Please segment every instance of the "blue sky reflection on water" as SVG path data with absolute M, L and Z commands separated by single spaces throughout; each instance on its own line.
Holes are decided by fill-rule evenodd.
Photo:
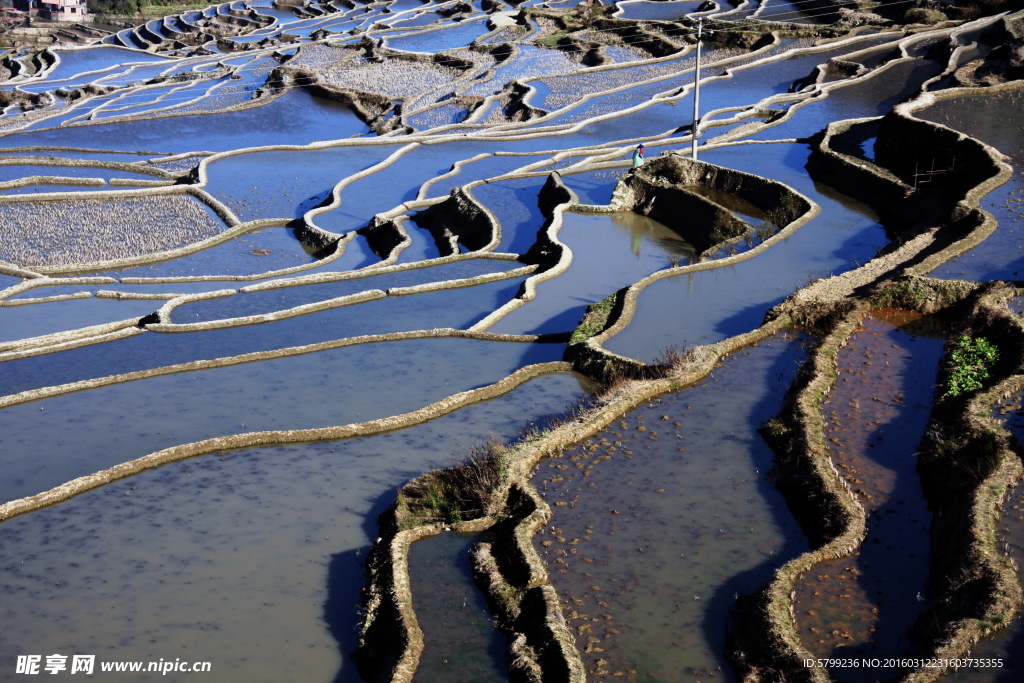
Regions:
M 4 471 L 0 501 L 25 496 L 163 448 L 221 435 L 339 425 L 400 414 L 500 380 L 523 366 L 562 359 L 566 338 L 588 305 L 652 273 L 694 258 L 673 229 L 638 216 L 566 214 L 558 237 L 574 254 L 567 272 L 537 286 L 537 298 L 490 324 L 488 333 L 562 335 L 543 338 L 369 340 L 335 349 L 340 339 L 398 331 L 467 330 L 528 290 L 525 275 L 323 310 L 295 309 L 371 289 L 387 290 L 516 269 L 543 239 L 538 195 L 547 175 L 500 179 L 520 167 L 556 168 L 583 203 L 606 204 L 637 140 L 649 141 L 652 152 L 689 148 L 690 99 L 633 106 L 692 83 L 692 53 L 640 66 L 630 61 L 651 58 L 634 46 L 610 45 L 612 68 L 588 69 L 569 51 L 531 40 L 539 20 L 495 34 L 522 41 L 522 49 L 493 71 L 494 56 L 472 45 L 490 31 L 478 2 L 461 22 L 441 18 L 436 3 L 408 2 L 309 17 L 259 1 L 250 5 L 279 23 L 250 25 L 228 43 L 142 52 L 112 45 L 60 53 L 64 61 L 50 74 L 21 80 L 28 92 L 45 92 L 98 80 L 115 91 L 62 101 L 22 131 L 17 111 L 1 118 L 0 182 L 47 174 L 132 181 L 133 186 L 103 185 L 112 216 L 123 193 L 190 194 L 221 210 L 225 230 L 239 220 L 244 228 L 194 254 L 141 254 L 134 261 L 80 269 L 108 279 L 28 282 L 20 247 L 0 241 L 0 340 L 0 395 L 173 365 L 327 343 L 315 352 L 128 381 L 4 407 L 0 412 Z M 359 680 L 351 661 L 365 548 L 378 535 L 375 519 L 406 480 L 447 464 L 491 433 L 509 440 L 523 427 L 565 413 L 593 387 L 585 379 L 549 368 L 548 373 L 496 398 L 407 429 L 366 438 L 215 453 L 142 473 L 0 525 L 0 565 L 5 571 L 2 647 L 7 653 L 94 652 L 103 659 L 209 659 L 220 680 Z M 564 599 L 596 600 L 591 611 L 621 631 L 600 656 L 590 635 L 577 631 L 588 665 L 672 680 L 718 673 L 727 611 L 735 594 L 755 589 L 778 563 L 804 550 L 805 542 L 767 478 L 772 455 L 755 430 L 778 408 L 803 353 L 803 339 L 790 336 L 739 352 L 701 384 L 651 402 L 591 441 L 610 455 L 556 487 L 558 458 L 542 465 L 536 476 L 556 506 L 547 558 Z M 788 142 L 706 150 L 702 159 L 786 182 L 821 205 L 822 215 L 751 261 L 658 281 L 641 293 L 633 321 L 605 346 L 647 362 L 669 347 L 715 342 L 757 327 L 768 309 L 811 279 L 857 267 L 888 243 L 872 210 L 807 177 L 807 145 Z M 357 91 L 390 84 L 358 82 L 343 60 L 373 62 L 375 49 L 394 78 L 409 52 L 419 52 L 429 96 L 401 101 L 403 110 L 371 110 L 366 118 L 416 126 L 374 130 L 347 106 L 292 83 L 248 101 L 291 53 Z M 752 134 L 758 140 L 807 137 L 836 118 L 883 114 L 945 66 L 915 47 L 914 58 L 805 105 L 789 123 Z M 789 57 L 705 82 L 702 108 L 747 107 L 788 90 L 818 65 L 866 47 L 880 47 L 862 62 L 873 69 L 895 46 L 895 37 L 877 34 L 808 54 L 785 41 L 768 52 Z M 520 258 L 436 263 L 462 225 L 447 216 L 433 233 L 418 227 L 415 215 L 459 185 L 502 224 L 493 250 Z M 66 252 L 69 230 L 86 263 L 101 261 L 89 236 L 116 229 L 132 245 L 131 221 L 61 224 L 62 199 L 41 203 L 30 195 L 63 187 L 36 181 L 2 190 L 6 206 L 26 207 L 39 231 L 34 250 Z M 502 679 L 500 645 L 477 601 L 471 662 L 454 674 L 441 647 L 427 653 L 423 680 Z M 451 563 L 469 541 L 445 537 L 414 561 L 448 571 L 450 591 L 421 600 L 424 629 L 444 635 L 451 601 L 470 590 L 463 566 Z M 590 100 L 545 122 L 519 120 L 509 97 L 486 101 L 514 78 L 542 77 L 531 104 L 558 109 L 591 94 Z M 940 276 L 988 279 L 1017 272 L 1014 258 L 995 259 L 985 245 L 939 270 Z M 261 316 L 256 324 L 218 329 L 145 329 L 153 313 L 180 294 L 217 295 L 171 307 L 163 322 L 220 324 L 240 316 Z M 596 568 L 596 578 L 560 573 L 558 536 L 571 534 Z M 303 220 L 347 239 L 342 256 L 298 242 Z M 1018 220 L 1013 182 L 985 200 L 1002 221 Z M 626 16 L 692 11 L 697 3 L 624 3 Z M 736 51 L 708 44 L 704 76 L 718 76 Z M 170 187 L 143 187 L 149 164 L 175 173 Z M 395 219 L 387 239 L 369 239 L 365 227 L 382 214 Z M 1008 155 L 1020 136 L 1000 124 L 991 128 Z M 110 160 L 137 162 L 140 172 L 74 164 Z M 1001 229 L 995 249 L 1008 253 L 1016 232 Z M 619 167 L 568 169 L 592 157 Z M 122 41 L 145 48 L 143 34 L 124 29 Z M 481 63 L 445 71 L 452 56 Z M 68 348 L 56 332 L 90 341 Z M 320 212 L 340 184 L 340 205 Z M 400 255 L 379 246 L 409 239 Z M 413 142 L 390 166 L 369 170 Z M 170 219 L 156 228 L 173 236 L 179 227 Z M 247 285 L 297 285 L 243 292 Z M 60 158 L 62 167 L 23 157 Z M 199 11 L 169 25 L 201 21 Z M 176 80 L 141 85 L 161 73 Z M 487 117 L 461 121 L 485 105 Z M 295 42 L 272 45 L 284 31 Z M 409 270 L 374 272 L 392 263 Z

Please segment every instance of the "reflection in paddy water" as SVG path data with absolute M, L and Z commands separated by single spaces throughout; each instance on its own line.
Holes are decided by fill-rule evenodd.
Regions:
M 671 228 L 636 214 L 563 213 L 558 233 L 547 233 L 549 170 L 586 204 L 607 205 L 635 144 L 646 141 L 651 155 L 689 148 L 693 56 L 686 25 L 645 24 L 622 31 L 592 27 L 573 44 L 549 13 L 555 2 L 538 12 L 401 0 L 350 9 L 329 2 L 293 8 L 260 0 L 149 20 L 145 30 L 114 27 L 92 47 L 9 56 L 0 67 L 5 104 L 0 162 L 4 212 L 26 229 L 0 229 L 0 430 L 4 445 L 0 504 L 171 447 L 219 436 L 328 427 L 394 417 L 500 381 L 522 367 L 563 359 L 567 338 L 588 306 L 651 274 L 695 260 L 694 250 Z M 364 550 L 378 534 L 375 519 L 394 499 L 395 487 L 428 469 L 446 466 L 489 432 L 510 440 L 521 427 L 563 414 L 587 395 L 592 383 L 551 364 L 511 392 L 406 428 L 355 439 L 222 451 L 148 470 L 0 524 L 5 653 L 95 653 L 103 659 L 212 661 L 219 680 L 359 680 L 353 663 Z M 539 542 L 591 676 L 680 681 L 721 675 L 726 616 L 736 594 L 756 590 L 779 563 L 805 550 L 806 544 L 766 475 L 773 458 L 754 430 L 778 408 L 802 355 L 802 337 L 781 336 L 734 355 L 701 383 L 651 402 L 571 451 L 543 463 L 535 477 L 555 511 Z M 702 150 L 701 158 L 784 182 L 819 203 L 823 213 L 782 242 L 744 263 L 656 282 L 643 291 L 630 324 L 605 344 L 610 350 L 648 362 L 667 348 L 718 341 L 758 327 L 767 309 L 815 277 L 856 268 L 888 243 L 872 210 L 808 179 L 802 142 Z M 744 45 L 772 42 L 754 17 L 742 36 L 704 44 L 705 78 L 752 59 L 764 60 L 704 86 L 704 112 L 728 106 L 762 122 L 784 107 L 802 105 L 789 123 L 744 132 L 752 140 L 807 138 L 836 118 L 882 114 L 948 66 L 939 48 L 954 29 L 943 28 L 912 50 L 915 59 L 855 80 L 829 72 L 830 97 L 814 97 L 807 78 L 816 66 L 872 46 L 878 54 L 856 58 L 873 70 L 898 48 L 899 32 L 865 35 L 838 46 L 785 35 L 750 58 Z M 505 680 L 504 655 L 466 573 L 463 538 L 446 535 L 412 547 L 413 593 L 428 644 L 417 680 Z M 986 129 L 999 149 L 1014 155 L 1013 96 L 999 96 Z M 1006 277 L 1015 264 L 968 255 L 944 267 L 949 276 Z M 619 16 L 665 19 L 698 9 L 687 2 L 621 2 Z M 416 285 L 426 291 L 331 308 L 319 307 L 345 295 Z M 492 236 L 504 258 L 422 263 L 471 244 L 482 252 Z M 239 292 L 248 285 L 352 271 L 361 277 Z M 1017 186 L 1010 183 L 989 208 L 1004 225 L 1016 221 Z M 756 225 L 764 213 L 726 194 L 708 197 Z M 415 218 L 461 185 L 454 211 L 436 210 L 429 232 Z M 95 188 L 31 180 L 31 176 L 100 178 Z M 923 113 L 948 120 L 976 106 L 958 101 Z M 472 284 L 466 278 L 503 273 L 534 265 L 534 274 Z M 733 21 L 758 9 L 750 4 L 713 10 Z M 561 255 L 556 239 L 573 253 L 564 272 L 550 271 Z M 77 277 L 82 263 L 100 263 L 100 280 Z M 794 2 L 760 8 L 762 17 L 794 12 Z M 150 183 L 149 167 L 171 171 L 164 185 Z M 482 321 L 503 338 L 465 332 Z M 58 203 L 37 200 L 38 192 L 68 192 Z M 511 81 L 535 78 L 532 99 Z M 107 161 L 137 163 L 140 172 L 102 166 Z M 373 274 L 391 263 L 424 267 Z M 557 112 L 538 125 L 536 106 Z M 506 305 L 534 291 L 537 296 L 518 308 Z M 344 253 L 325 247 L 344 234 Z M 93 389 L 65 385 L 100 379 Z

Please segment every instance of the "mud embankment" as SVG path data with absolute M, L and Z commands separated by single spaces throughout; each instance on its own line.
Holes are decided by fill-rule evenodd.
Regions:
M 712 261 L 704 260 L 692 264 L 664 269 L 622 289 L 590 307 L 574 334 L 566 356 L 580 372 L 603 380 L 622 375 L 640 378 L 650 376 L 651 368 L 635 360 L 612 353 L 602 347 L 603 341 L 625 327 L 631 320 L 639 294 L 645 287 L 662 278 L 721 267 L 752 258 L 790 235 L 817 215 L 819 207 L 804 196 L 776 181 L 694 160 L 675 153 L 650 161 L 638 172 L 619 181 L 608 206 L 572 205 L 569 210 L 591 213 L 608 213 L 661 205 L 656 211 L 668 227 L 689 240 L 710 245 L 704 250 L 704 257 L 727 244 L 734 244 L 750 234 L 752 227 L 736 218 L 722 206 L 699 194 L 702 189 L 732 195 L 748 203 L 767 217 L 758 231 L 761 242 L 744 252 Z M 685 202 L 699 202 L 712 222 L 700 223 L 690 220 L 679 205 L 672 206 L 686 189 Z M 713 235 L 724 240 L 713 244 Z
M 585 671 L 544 566 L 532 543 L 533 536 L 550 519 L 550 510 L 528 481 L 537 462 L 595 433 L 647 399 L 704 377 L 722 355 L 774 333 L 788 323 L 784 316 L 754 332 L 674 358 L 675 362 L 638 372 L 649 381 L 620 383 L 592 411 L 509 447 L 491 444 L 486 451 L 473 453 L 464 464 L 422 475 L 402 488 L 392 509 L 380 517 L 380 536 L 370 555 L 362 635 L 357 656 L 362 674 L 372 681 L 410 681 L 422 650 L 422 638 L 412 606 L 408 577 L 408 549 L 411 542 L 449 530 L 481 534 L 474 552 L 475 580 L 487 597 L 499 626 L 508 638 L 511 680 L 537 683 L 583 681 Z M 575 196 L 552 174 L 539 194 L 539 205 L 546 219 L 533 249 L 522 259 L 550 272 L 563 266 L 568 254 L 556 237 L 565 209 L 578 206 Z M 698 184 L 716 178 L 717 185 L 739 188 L 767 209 L 781 210 L 781 205 L 791 206 L 796 221 L 804 218 L 811 205 L 776 187 L 758 187 L 771 182 L 679 158 L 664 161 L 667 168 L 694 166 L 700 170 Z M 456 227 L 474 225 L 482 220 L 469 198 L 458 191 L 415 219 L 454 244 Z M 589 367 L 583 354 L 573 360 L 577 371 Z M 657 176 L 657 164 L 648 169 L 648 184 Z M 666 196 L 674 197 L 672 183 L 665 179 Z M 626 194 L 625 181 L 616 196 Z M 678 168 L 672 179 L 684 174 Z
M 975 207 L 967 204 L 976 188 L 998 177 L 1005 167 L 993 149 L 974 139 L 940 125 L 911 118 L 903 113 L 895 112 L 881 118 L 839 122 L 831 125 L 816 142 L 807 167 L 812 177 L 828 181 L 833 187 L 876 208 L 888 225 L 906 237 L 936 226 L 949 228 L 950 239 L 961 238 L 977 226 L 978 218 Z M 856 136 L 858 128 L 871 127 L 877 136 L 873 149 L 874 161 L 852 156 L 832 146 L 833 141 L 844 136 Z
M 1018 289 L 995 283 L 984 286 L 966 303 L 966 310 L 950 331 L 950 343 L 962 334 L 972 339 L 986 338 L 996 345 L 999 356 L 986 383 L 987 390 L 974 395 L 951 396 L 948 392 L 935 402 L 928 429 L 920 447 L 918 470 L 932 512 L 932 562 L 927 606 L 912 632 L 914 656 L 943 658 L 961 656 L 983 638 L 1007 626 L 1020 610 L 1023 595 L 1012 560 L 998 550 L 997 533 L 1002 502 L 1021 476 L 1021 450 L 1014 437 L 991 416 L 990 406 L 1024 385 L 1020 370 L 1024 365 L 1024 325 L 1005 305 L 1005 301 L 1018 294 Z M 948 388 L 956 363 L 948 353 L 954 344 L 947 343 L 947 356 L 938 386 Z M 922 670 L 913 680 L 934 680 L 939 674 Z
M 412 219 L 419 227 L 428 231 L 433 237 L 442 256 L 460 253 L 459 244 L 471 251 L 481 250 L 494 240 L 495 232 L 495 224 L 479 205 L 468 196 L 462 188 L 453 188 L 448 198 L 443 201 L 415 214 Z
M 1024 327 L 1004 309 L 985 302 L 1007 296 L 1000 288 L 914 276 L 968 249 L 994 229 L 992 217 L 977 208 L 980 196 L 1009 177 L 1009 170 L 991 147 L 938 125 L 917 121 L 898 111 L 883 119 L 833 123 L 820 138 L 809 170 L 842 191 L 870 203 L 884 215 L 896 239 L 891 250 L 847 275 L 818 282 L 792 296 L 769 315 L 784 314 L 815 327 L 824 337 L 794 386 L 787 408 L 762 430 L 778 454 L 777 484 L 816 549 L 787 563 L 759 593 L 738 601 L 729 652 L 743 680 L 827 681 L 828 672 L 802 665 L 808 655 L 795 629 L 791 590 L 802 574 L 822 561 L 854 554 L 865 536 L 865 512 L 829 459 L 821 401 L 838 377 L 836 356 L 871 305 L 895 306 L 926 313 L 944 310 L 966 334 L 999 340 L 1001 362 L 987 391 L 967 399 L 939 398 L 920 450 L 919 471 L 924 492 L 934 512 L 931 536 L 932 560 L 927 607 L 911 634 L 912 656 L 942 659 L 963 657 L 981 637 L 1007 623 L 1020 607 L 1020 589 L 1009 562 L 997 550 L 994 532 L 1003 495 L 1020 474 L 1019 458 L 1011 451 L 1007 435 L 988 416 L 987 406 L 1024 380 L 1018 373 L 1024 359 Z M 876 163 L 831 149 L 829 141 L 859 125 L 877 125 Z M 932 681 L 945 673 L 943 668 L 923 667 L 905 674 L 905 681 Z M 948 173 L 934 173 L 922 184 L 922 161 Z M 940 374 L 940 386 L 949 381 Z
M 661 277 L 714 267 L 756 255 L 800 227 L 819 210 L 812 202 L 780 183 L 672 155 L 656 159 L 620 182 L 608 206 L 581 206 L 553 174 L 540 197 L 546 220 L 537 245 L 526 258 L 550 273 L 562 268 L 567 254 L 555 237 L 564 211 L 606 212 L 639 209 L 677 228 L 681 212 L 700 213 L 705 244 L 732 237 L 738 225 L 698 190 L 704 188 L 736 195 L 766 213 L 779 230 L 744 255 L 663 270 L 607 298 L 589 312 L 602 320 L 585 322 L 565 355 L 577 370 L 616 386 L 591 410 L 535 439 L 491 452 L 486 459 L 505 474 L 479 491 L 478 461 L 425 475 L 403 488 L 391 516 L 385 516 L 373 562 L 403 565 L 371 568 L 367 622 L 360 651 L 364 669 L 374 680 L 407 680 L 417 647 L 403 574 L 408 542 L 446 528 L 476 533 L 489 529 L 476 551 L 477 577 L 509 639 L 514 680 L 570 680 L 580 672 L 580 658 L 558 619 L 557 600 L 529 539 L 549 513 L 526 481 L 537 461 L 593 432 L 641 401 L 704 376 L 723 354 L 798 322 L 823 338 L 795 385 L 786 411 L 764 428 L 778 453 L 777 482 L 815 549 L 784 565 L 761 591 L 738 602 L 730 644 L 731 657 L 744 680 L 827 681 L 827 671 L 802 666 L 807 653 L 794 626 L 791 594 L 797 579 L 819 562 L 856 553 L 865 533 L 865 512 L 829 460 L 820 401 L 837 378 L 836 355 L 872 305 L 903 306 L 929 312 L 942 309 L 965 310 L 962 300 L 978 301 L 977 285 L 933 280 L 912 275 L 967 249 L 988 230 L 992 219 L 977 209 L 977 200 L 1010 172 L 993 149 L 938 126 L 918 122 L 899 112 L 879 125 L 875 154 L 893 168 L 829 149 L 832 126 L 819 140 L 818 173 L 837 172 L 833 184 L 889 213 L 894 243 L 890 250 L 862 267 L 802 290 L 765 316 L 768 322 L 756 331 L 670 357 L 662 366 L 650 366 L 606 352 L 599 343 L 629 322 L 638 292 Z M 936 556 L 929 616 L 940 618 L 932 633 L 919 624 L 921 643 L 940 633 L 947 644 L 926 653 L 943 657 L 963 656 L 981 634 L 1010 619 L 1020 599 L 1015 577 L 994 558 L 994 535 L 989 533 L 1005 482 L 1015 477 L 1014 458 L 985 455 L 1005 452 L 1003 441 L 983 433 L 984 425 L 963 424 L 955 437 L 964 443 L 936 460 L 934 476 L 921 471 L 929 495 L 953 474 L 942 469 L 980 456 L 974 484 L 948 494 L 958 498 L 949 531 L 938 524 L 931 545 L 957 549 L 958 558 Z M 906 182 L 921 170 L 909 170 L 914 155 L 930 149 L 938 165 L 957 158 L 959 176 L 925 188 Z M 1024 340 L 1008 347 L 1003 377 L 1019 366 Z M 909 215 L 895 206 L 909 200 L 922 207 L 941 199 L 940 210 Z M 454 193 L 443 211 L 462 220 L 471 214 Z M 928 680 L 941 672 L 921 669 L 906 680 Z M 992 328 L 990 333 L 1006 336 L 1017 331 Z M 905 272 L 911 274 L 888 284 L 878 285 Z M 957 583 L 950 572 L 969 577 Z
M 386 96 L 375 93 L 347 88 L 340 88 L 323 82 L 319 74 L 312 70 L 289 66 L 282 66 L 275 69 L 268 78 L 267 86 L 276 91 L 285 90 L 292 87 L 303 87 L 316 96 L 339 102 L 352 110 L 359 119 L 379 133 L 387 132 L 381 127 L 395 108 L 395 104 Z
M 473 550 L 474 579 L 486 596 L 498 626 L 507 635 L 510 681 L 538 683 L 575 683 L 584 681 L 583 667 L 563 617 L 561 607 L 542 560 L 532 544 L 533 535 L 550 520 L 550 509 L 530 485 L 520 480 L 519 467 L 499 445 L 489 444 L 489 450 L 475 453 L 462 465 L 425 474 L 402 487 L 394 506 L 379 518 L 381 536 L 374 544 L 367 563 L 368 583 L 364 603 L 365 618 L 356 657 L 362 674 L 368 681 L 411 681 L 423 649 L 423 637 L 413 612 L 408 573 L 408 551 L 412 542 L 448 531 L 481 534 Z

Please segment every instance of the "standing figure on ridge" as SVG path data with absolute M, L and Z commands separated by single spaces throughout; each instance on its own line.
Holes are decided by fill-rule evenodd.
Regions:
M 644 144 L 639 144 L 632 154 L 632 164 L 631 173 L 644 164 Z

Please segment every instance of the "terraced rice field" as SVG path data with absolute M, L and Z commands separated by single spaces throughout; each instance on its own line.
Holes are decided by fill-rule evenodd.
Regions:
M 0 128 L 0 599 L 0 680 L 15 680 L 31 655 L 91 655 L 103 661 L 208 662 L 220 681 L 363 681 L 353 659 L 363 612 L 364 559 L 398 487 L 425 471 L 449 466 L 487 437 L 510 442 L 592 405 L 602 379 L 565 360 L 587 307 L 629 287 L 636 305 L 598 330 L 594 348 L 646 366 L 678 351 L 728 343 L 761 328 L 769 311 L 812 282 L 855 272 L 904 240 L 892 219 L 808 172 L 810 138 L 835 121 L 880 117 L 911 99 L 907 114 L 962 130 L 1021 163 L 1020 89 L 1003 87 L 983 101 L 953 76 L 994 49 L 980 38 L 997 17 L 906 28 L 893 23 L 814 34 L 838 10 L 783 3 L 626 2 L 575 8 L 566 3 L 326 2 L 297 5 L 241 0 L 99 37 L 94 44 L 4 55 Z M 784 406 L 787 391 L 818 341 L 795 324 L 729 356 L 699 383 L 651 400 L 538 467 L 532 480 L 553 514 L 536 539 L 588 680 L 703 681 L 733 677 L 725 631 L 738 597 L 757 591 L 779 568 L 815 547 L 772 482 L 773 454 L 757 430 Z M 916 490 L 914 456 L 934 401 L 944 330 L 915 335 L 913 323 L 879 314 L 851 339 L 839 362 L 851 383 L 824 401 L 834 465 L 854 481 L 872 521 L 869 553 L 816 566 L 796 589 L 797 630 L 810 656 L 900 656 L 911 650 L 902 636 L 929 600 L 928 506 Z M 707 197 L 751 230 L 702 254 L 685 237 L 686 215 L 660 221 L 620 206 L 632 149 L 644 142 L 648 160 L 692 154 L 697 16 L 715 27 L 703 44 L 697 156 L 704 161 L 780 182 L 811 202 L 814 215 L 777 239 L 770 213 L 727 193 Z M 415 681 L 508 681 L 504 644 L 472 582 L 465 536 L 425 539 L 411 554 L 413 604 L 427 643 Z M 1020 281 L 1020 174 L 982 200 L 999 227 L 977 250 L 937 266 L 939 278 Z M 1010 680 L 1024 672 L 1018 631 L 986 645 Z M 884 571 L 901 533 L 914 533 L 918 555 L 903 576 Z M 841 151 L 871 162 L 873 134 L 866 132 Z M 907 183 L 929 182 L 947 171 L 923 159 Z M 552 203 L 546 193 L 560 182 L 569 198 Z M 193 680 L 178 668 L 166 680 Z M 979 109 L 997 125 L 978 125 Z

